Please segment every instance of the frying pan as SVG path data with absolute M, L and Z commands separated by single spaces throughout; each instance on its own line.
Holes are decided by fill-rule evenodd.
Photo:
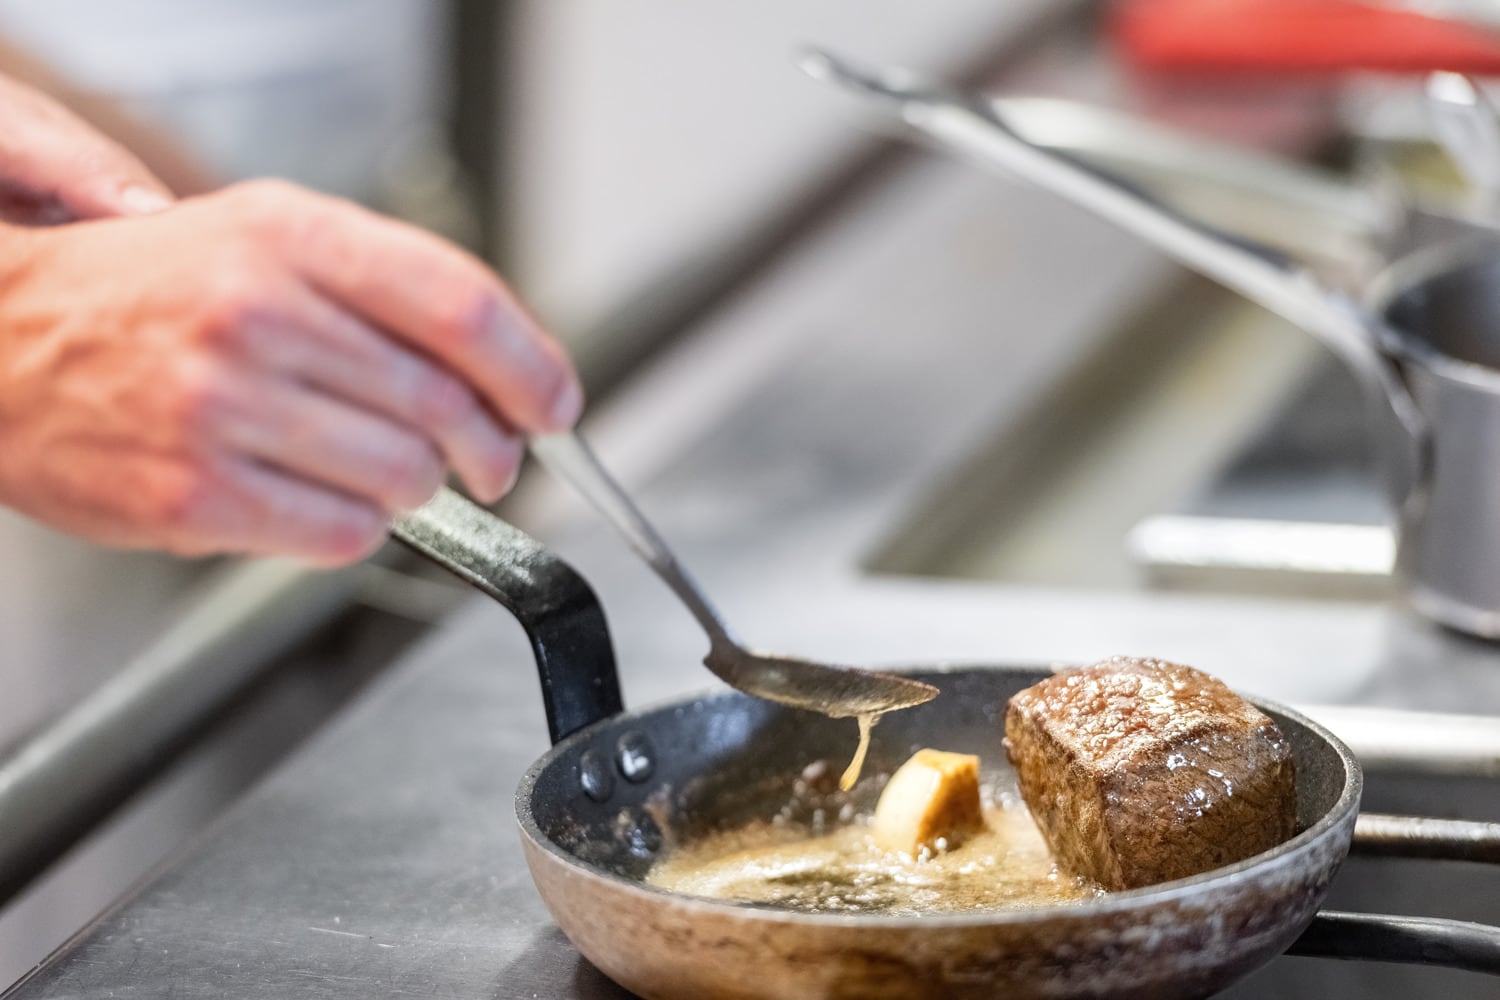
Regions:
M 807 815 L 835 804 L 794 789 L 810 761 L 845 761 L 854 742 L 848 725 L 732 692 L 682 701 L 641 712 L 623 712 L 604 616 L 587 582 L 533 540 L 474 505 L 449 494 L 395 524 L 396 536 L 504 604 L 522 621 L 536 655 L 553 746 L 524 776 L 515 799 L 525 855 L 537 888 L 563 931 L 585 957 L 622 986 L 646 998 L 1195 997 L 1212 993 L 1291 947 L 1298 953 L 1438 963 L 1500 973 L 1500 929 L 1449 921 L 1316 912 L 1354 837 L 1362 779 L 1357 760 L 1330 732 L 1291 710 L 1260 702 L 1290 740 L 1297 764 L 1298 835 L 1268 853 L 1195 877 L 1062 906 L 925 916 L 813 914 L 685 896 L 646 886 L 642 878 L 662 851 L 711 829 L 771 816 L 792 802 Z M 935 701 L 882 719 L 865 773 L 887 774 L 921 745 L 978 754 L 992 786 L 1014 781 L 1001 746 L 1006 699 L 1050 672 L 1026 666 L 913 671 L 943 690 Z M 1498 831 L 1486 824 L 1465 824 L 1466 845 L 1428 834 L 1421 821 L 1385 818 L 1386 833 L 1371 840 L 1387 852 L 1500 860 Z M 878 782 L 866 780 L 854 791 L 856 806 L 872 806 Z

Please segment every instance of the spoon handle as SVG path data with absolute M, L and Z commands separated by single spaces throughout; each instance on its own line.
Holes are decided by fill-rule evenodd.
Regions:
M 701 589 L 682 566 L 663 538 L 582 439 L 574 432 L 532 436 L 529 441 L 530 452 L 552 474 L 568 484 L 604 517 L 685 604 L 708 635 L 714 648 L 723 644 L 738 645 Z

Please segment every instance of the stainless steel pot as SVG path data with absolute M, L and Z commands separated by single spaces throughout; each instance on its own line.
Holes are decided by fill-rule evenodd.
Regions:
M 1281 952 L 1446 964 L 1500 973 L 1500 930 L 1450 921 L 1316 912 L 1355 834 L 1362 775 L 1348 749 L 1320 726 L 1289 710 L 1266 704 L 1293 746 L 1297 769 L 1298 835 L 1269 852 L 1203 875 L 1067 906 L 926 916 L 812 914 L 684 896 L 644 885 L 643 877 L 660 852 L 709 828 L 777 814 L 810 760 L 846 758 L 852 735 L 847 724 L 735 693 L 682 701 L 643 712 L 622 711 L 604 619 L 586 583 L 534 542 L 478 508 L 448 499 L 400 520 L 396 535 L 508 606 L 525 626 L 536 653 L 554 746 L 530 768 L 517 792 L 516 809 L 531 876 L 559 925 L 585 957 L 617 982 L 645 998 L 735 998 L 1192 997 L 1210 994 Z M 989 783 L 1014 781 L 1000 743 L 1006 699 L 1046 671 L 1015 667 L 930 670 L 916 675 L 941 687 L 936 701 L 887 716 L 877 729 L 868 769 L 889 772 L 917 747 L 931 745 L 980 754 Z M 1500 826 L 1464 823 L 1436 834 L 1418 821 L 1389 817 L 1366 841 L 1378 851 L 1500 861 Z
M 1069 154 L 1035 145 L 1009 124 L 1001 104 L 949 93 L 899 71 L 866 71 L 820 51 L 805 60 L 808 72 L 893 108 L 910 127 L 963 157 L 1024 179 L 1092 211 L 1135 234 L 1173 258 L 1257 302 L 1318 337 L 1348 365 L 1366 389 L 1371 403 L 1371 424 L 1383 449 L 1397 531 L 1396 572 L 1401 589 L 1415 608 L 1441 623 L 1481 636 L 1500 639 L 1500 237 L 1471 227 L 1465 236 L 1397 261 L 1362 299 L 1322 285 L 1311 271 L 1269 246 L 1203 225 Z
M 1369 300 L 1379 346 L 1391 361 L 1423 422 L 1411 446 L 1420 449 L 1422 470 L 1398 508 L 1397 574 L 1409 600 L 1419 611 L 1440 622 L 1483 637 L 1500 638 L 1500 241 L 1478 237 L 1421 251 L 1397 263 L 1376 283 Z

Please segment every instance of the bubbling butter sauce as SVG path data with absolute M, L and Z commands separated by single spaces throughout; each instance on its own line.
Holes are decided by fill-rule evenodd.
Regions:
M 803 826 L 757 820 L 738 828 L 709 835 L 671 850 L 649 870 L 645 880 L 649 885 L 684 894 L 740 902 L 764 904 L 813 913 L 916 915 L 1020 908 L 1091 899 L 1104 893 L 1096 883 L 1059 872 L 1029 813 L 1020 801 L 1005 799 L 984 809 L 987 830 L 950 849 L 912 856 L 880 849 L 869 835 L 867 816 L 823 834 Z

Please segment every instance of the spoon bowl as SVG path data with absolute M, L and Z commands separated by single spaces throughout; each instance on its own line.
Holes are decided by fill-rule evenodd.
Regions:
M 922 704 L 936 695 L 937 689 L 929 684 L 881 672 L 736 647 L 726 655 L 724 649 L 711 651 L 704 662 L 712 672 L 731 686 L 765 699 L 839 718 L 877 715 Z

